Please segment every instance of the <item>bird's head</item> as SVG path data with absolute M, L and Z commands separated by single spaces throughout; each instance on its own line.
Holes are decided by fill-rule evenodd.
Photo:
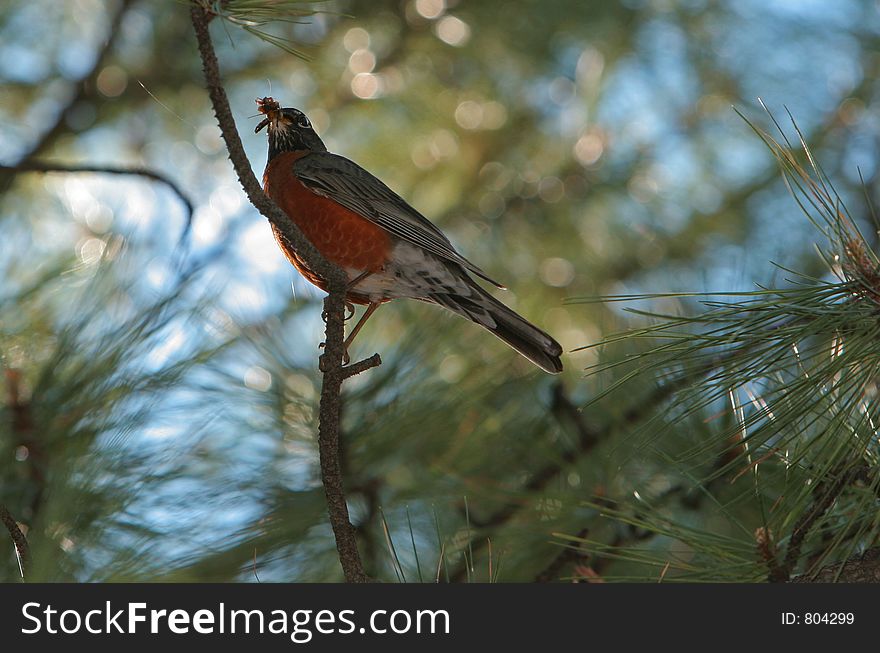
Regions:
M 310 121 L 304 113 L 294 108 L 282 108 L 276 100 L 270 97 L 256 99 L 258 111 L 266 117 L 255 127 L 255 134 L 268 126 L 269 160 L 278 154 L 288 151 L 327 151 L 326 147 L 313 128 Z

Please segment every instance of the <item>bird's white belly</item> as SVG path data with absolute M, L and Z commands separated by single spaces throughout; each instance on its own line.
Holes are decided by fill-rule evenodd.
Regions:
M 397 298 L 425 298 L 437 292 L 470 294 L 467 284 L 450 268 L 451 264 L 425 251 L 421 248 L 404 241 L 399 241 L 394 245 L 389 261 L 382 270 L 371 274 L 360 281 L 352 288 L 353 292 L 366 296 L 372 301 L 380 301 Z M 363 273 L 360 269 L 346 268 L 349 279 L 353 280 Z

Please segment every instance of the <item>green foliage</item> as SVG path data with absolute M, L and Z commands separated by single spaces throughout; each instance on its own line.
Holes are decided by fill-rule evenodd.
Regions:
M 801 202 L 822 230 L 822 258 L 765 149 L 729 108 L 749 105 L 758 93 L 795 107 L 808 144 L 849 206 L 876 177 L 871 105 L 878 77 L 868 7 L 846 2 L 833 23 L 807 7 L 782 8 L 746 3 L 586 3 L 581 0 L 524 1 L 508 12 L 489 2 L 343 1 L 330 3 L 216 1 L 213 32 L 237 123 L 257 174 L 265 163 L 265 136 L 252 134 L 255 97 L 269 95 L 307 112 L 329 147 L 367 167 L 442 228 L 463 253 L 512 289 L 499 296 L 564 344 L 566 371 L 558 384 L 474 326 L 432 307 L 402 300 L 383 307 L 354 342 L 353 358 L 381 352 L 384 365 L 347 383 L 343 430 L 346 487 L 369 574 L 384 581 L 525 581 L 566 578 L 765 580 L 799 538 L 796 574 L 873 545 L 876 489 L 873 384 L 874 234 L 865 215 L 847 216 L 825 176 L 771 144 Z M 1 6 L 0 160 L 10 166 L 45 136 L 40 157 L 73 165 L 142 165 L 171 177 L 197 206 L 188 240 L 177 247 L 184 220 L 178 198 L 147 179 L 4 172 L 0 185 L 0 360 L 6 373 L 0 421 L 0 500 L 28 531 L 35 580 L 326 581 L 341 578 L 318 477 L 316 435 L 321 295 L 296 276 L 237 187 L 204 92 L 186 3 L 35 2 Z M 571 297 L 646 297 L 678 288 L 717 289 L 717 294 L 666 295 L 648 314 L 626 314 L 616 302 L 565 303 Z M 0 558 L 0 579 L 19 580 L 14 553 L 9 545 Z M 116 6 L 125 14 L 103 49 Z
M 311 8 L 312 5 L 326 5 L 327 0 L 215 0 L 204 3 L 213 13 L 232 25 L 236 26 L 268 43 L 273 45 L 292 55 L 308 60 L 308 54 L 298 47 L 296 41 L 288 37 L 275 35 L 264 28 L 275 23 L 288 23 L 307 24 L 307 19 L 317 14 L 320 10 Z
M 725 294 L 743 299 L 714 300 L 707 294 L 650 295 L 611 297 L 611 301 L 698 299 L 704 310 L 690 314 L 689 306 L 682 306 L 683 316 L 632 309 L 650 324 L 606 338 L 599 346 L 636 341 L 648 343 L 633 354 L 593 367 L 596 373 L 629 367 L 603 394 L 611 394 L 635 377 L 648 375 L 660 378 L 676 392 L 665 405 L 666 419 L 652 421 L 641 433 L 662 456 L 669 434 L 698 419 L 717 424 L 670 463 L 680 466 L 714 502 L 739 535 L 734 539 L 678 522 L 648 499 L 637 497 L 631 512 L 616 505 L 605 511 L 598 503 L 591 506 L 630 526 L 682 542 L 688 546 L 688 561 L 653 556 L 643 551 L 620 552 L 582 540 L 594 552 L 663 569 L 666 580 L 756 580 L 765 575 L 813 572 L 828 564 L 844 560 L 874 543 L 879 533 L 876 506 L 880 477 L 878 470 L 876 381 L 880 367 L 876 344 L 880 333 L 877 299 L 880 265 L 803 139 L 799 140 L 808 168 L 801 165 L 788 142 L 785 147 L 763 131 L 756 129 L 779 163 L 793 197 L 809 219 L 829 241 L 822 254 L 835 278 L 818 279 L 792 273 L 791 287 Z M 751 534 L 736 516 L 744 497 L 761 513 L 761 526 Z M 725 475 L 733 486 L 753 486 L 740 497 L 710 485 Z M 708 475 L 699 476 L 692 461 L 721 457 Z M 719 411 L 731 413 L 733 420 L 716 420 Z

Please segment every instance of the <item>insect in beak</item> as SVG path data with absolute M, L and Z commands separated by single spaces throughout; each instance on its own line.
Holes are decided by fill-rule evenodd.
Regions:
M 266 115 L 267 117 L 256 126 L 254 134 L 257 133 L 270 124 L 270 121 L 279 113 L 281 108 L 279 103 L 271 97 L 265 97 L 263 98 L 258 98 L 256 101 L 259 113 Z

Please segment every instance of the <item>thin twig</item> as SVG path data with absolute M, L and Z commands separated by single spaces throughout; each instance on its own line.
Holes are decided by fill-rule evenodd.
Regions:
M 189 233 L 192 223 L 194 208 L 193 203 L 184 191 L 170 178 L 160 173 L 148 168 L 140 166 L 112 166 L 77 164 L 66 164 L 43 161 L 28 160 L 14 165 L 0 165 L 0 176 L 4 173 L 32 172 L 45 173 L 93 173 L 117 175 L 127 175 L 143 177 L 165 185 L 176 194 L 184 205 L 186 210 L 185 228 L 183 236 Z
M 367 580 L 357 546 L 356 532 L 350 521 L 343 485 L 339 451 L 340 394 L 342 381 L 347 378 L 342 364 L 344 353 L 344 320 L 347 277 L 343 271 L 326 260 L 305 237 L 292 221 L 266 196 L 254 175 L 238 134 L 227 96 L 220 77 L 219 66 L 207 26 L 213 17 L 197 0 L 192 1 L 191 16 L 203 65 L 207 89 L 230 157 L 240 182 L 250 201 L 279 231 L 282 239 L 291 245 L 317 275 L 326 280 L 329 294 L 324 303 L 326 319 L 325 346 L 322 363 L 323 379 L 319 412 L 319 451 L 322 480 L 328 503 L 328 510 L 345 579 L 349 582 L 363 582 Z
M 381 358 L 379 354 L 375 353 L 371 357 L 352 364 L 348 365 L 343 368 L 343 379 L 347 379 L 379 365 L 381 364 Z
M 26 537 L 20 528 L 16 520 L 9 511 L 4 504 L 0 504 L 0 518 L 11 536 L 16 552 L 19 564 L 19 571 L 23 579 L 31 561 L 29 544 Z
M 258 583 L 262 583 L 258 575 L 257 566 L 257 550 L 255 546 L 254 550 L 253 559 L 252 571 L 255 578 Z

